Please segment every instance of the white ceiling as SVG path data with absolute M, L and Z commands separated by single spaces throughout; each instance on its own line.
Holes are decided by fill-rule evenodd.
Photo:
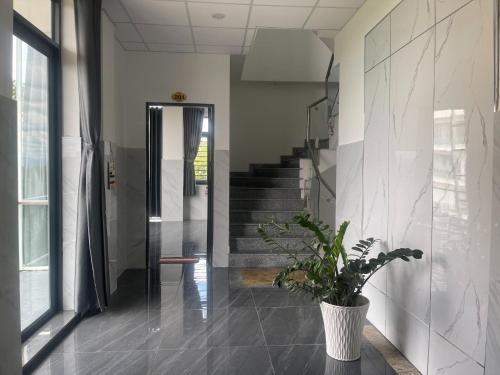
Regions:
M 194 0 L 103 0 L 103 8 L 115 26 L 116 37 L 125 50 L 138 51 L 162 51 L 186 53 L 245 54 L 252 43 L 256 28 L 308 29 L 316 31 L 320 37 L 331 39 L 350 19 L 365 0 Z M 225 14 L 225 19 L 214 19 L 213 14 Z

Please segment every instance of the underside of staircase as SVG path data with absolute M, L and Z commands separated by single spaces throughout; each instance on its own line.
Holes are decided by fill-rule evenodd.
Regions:
M 280 164 L 251 164 L 248 172 L 232 172 L 230 180 L 230 252 L 229 267 L 275 267 L 284 266 L 290 263 L 286 253 L 274 250 L 260 238 L 257 232 L 258 225 L 268 223 L 273 219 L 278 223 L 291 222 L 294 216 L 301 212 L 305 206 L 300 185 L 300 158 L 308 158 L 308 153 L 306 147 L 295 147 L 291 155 L 281 156 Z M 297 225 L 290 225 L 291 233 L 284 236 L 275 235 L 284 245 L 288 245 L 290 249 L 297 249 L 301 255 L 306 256 L 310 254 L 303 244 L 306 233 L 304 229 Z

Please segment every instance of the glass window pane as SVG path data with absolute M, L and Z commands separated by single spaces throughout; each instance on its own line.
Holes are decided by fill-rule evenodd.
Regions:
M 48 205 L 21 205 L 20 213 L 21 217 L 21 234 L 22 238 L 20 238 L 22 255 L 22 268 L 37 267 L 47 267 L 49 264 L 49 228 Z
M 48 147 L 49 125 L 48 102 L 48 58 L 18 38 L 14 37 L 13 55 L 14 85 L 14 97 L 18 102 L 18 131 L 19 139 L 18 143 L 19 161 L 19 190 L 20 200 L 48 200 Z
M 41 31 L 48 36 L 52 38 L 52 0 L 13 0 L 13 6 L 15 11 L 25 18 Z
M 25 329 L 51 307 L 49 266 L 50 262 L 49 211 L 49 101 L 48 58 L 35 49 L 18 38 L 13 37 L 13 96 L 17 103 L 18 162 L 19 240 L 21 328 Z

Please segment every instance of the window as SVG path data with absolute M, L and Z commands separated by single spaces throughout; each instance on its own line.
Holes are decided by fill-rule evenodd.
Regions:
M 208 144 L 209 124 L 209 120 L 206 116 L 203 121 L 202 134 L 198 151 L 197 155 L 194 162 L 196 183 L 199 184 L 207 184 L 208 178 Z
M 22 340 L 26 340 L 59 309 L 59 261 L 60 209 L 59 163 L 60 159 L 58 143 L 59 136 L 58 125 L 58 107 L 59 48 L 54 40 L 54 9 L 59 2 L 46 0 L 15 0 L 12 72 L 13 82 L 12 96 L 17 102 L 18 197 L 20 305 Z

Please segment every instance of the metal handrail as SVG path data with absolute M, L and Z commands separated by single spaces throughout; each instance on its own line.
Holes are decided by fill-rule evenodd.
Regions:
M 306 137 L 306 141 L 307 147 L 316 177 L 321 184 L 326 188 L 331 195 L 333 199 L 336 199 L 336 194 L 334 190 L 326 181 L 321 175 L 319 168 L 319 163 L 313 150 L 311 146 L 310 138 L 311 118 L 311 109 L 324 102 L 324 101 L 328 101 L 329 97 L 328 98 L 329 91 L 328 84 L 334 60 L 334 54 L 332 54 L 328 68 L 325 80 L 325 96 L 322 98 L 314 102 L 307 107 L 307 118 Z M 327 115 L 329 119 L 332 114 L 334 106 L 339 94 L 339 89 L 337 92 L 331 108 L 328 105 L 327 111 Z

